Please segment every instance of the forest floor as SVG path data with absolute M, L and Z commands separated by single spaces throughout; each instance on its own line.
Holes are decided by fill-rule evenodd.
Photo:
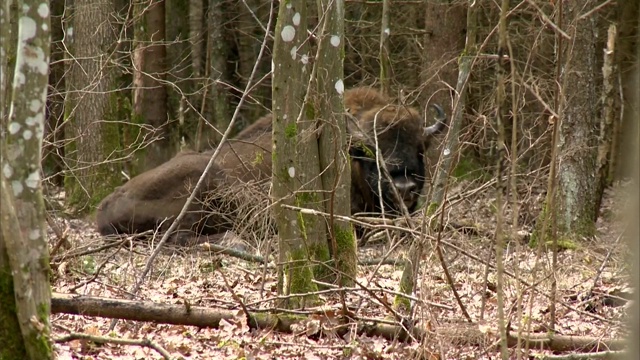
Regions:
M 423 339 L 405 342 L 358 334 L 357 326 L 392 319 L 388 304 L 392 304 L 403 269 L 401 265 L 360 265 L 357 281 L 364 286 L 344 292 L 344 303 L 336 291 L 319 294 L 322 306 L 305 309 L 309 318 L 293 328 L 293 333 L 278 332 L 272 329 L 253 329 L 248 326 L 242 308 L 252 311 L 276 309 L 277 277 L 275 268 L 225 255 L 215 254 L 201 247 L 165 249 L 153 262 L 153 267 L 135 296 L 130 291 L 139 278 L 153 250 L 149 242 L 125 242 L 96 251 L 108 241 L 97 233 L 91 221 L 52 217 L 57 232 L 48 228 L 52 250 L 53 292 L 107 298 L 130 299 L 232 311 L 236 316 L 222 320 L 217 328 L 201 328 L 193 326 L 148 322 L 121 320 L 109 331 L 113 319 L 57 313 L 52 315 L 53 337 L 59 340 L 74 332 L 113 339 L 145 340 L 164 349 L 172 358 L 185 359 L 469 359 L 498 358 L 496 272 L 482 263 L 495 264 L 495 248 L 492 240 L 496 222 L 493 190 L 476 191 L 481 185 L 463 181 L 451 190 L 451 195 L 460 194 L 463 200 L 452 205 L 444 219 L 457 226 L 447 227 L 439 236 L 458 249 L 442 245 L 444 259 L 460 301 L 473 322 L 467 321 L 456 299 L 431 242 L 422 257 L 417 291 L 413 300 L 416 325 L 426 330 Z M 507 274 L 504 284 L 505 311 L 511 330 L 547 334 L 553 309 L 547 295 L 551 293 L 553 278 L 557 280 L 555 319 L 557 334 L 608 339 L 624 339 L 630 293 L 627 244 L 622 237 L 625 186 L 619 185 L 606 194 L 595 238 L 581 240 L 571 248 L 559 251 L 554 272 L 551 250 L 528 246 L 532 222 L 544 199 L 544 193 L 528 190 L 522 191 L 518 230 L 507 227 L 508 240 L 505 250 L 505 269 L 537 290 L 522 285 Z M 162 354 L 151 347 L 68 339 L 55 344 L 57 359 L 162 359 Z M 400 259 L 410 247 L 407 238 L 393 249 L 390 241 L 372 240 L 358 251 L 360 260 L 377 258 Z M 346 331 L 338 335 L 335 320 L 345 303 L 352 313 L 351 322 L 341 328 Z M 585 348 L 557 352 L 533 347 L 526 357 L 591 351 Z M 262 256 L 259 250 L 276 246 L 264 242 L 244 245 L 246 251 Z M 56 249 L 62 232 L 65 242 Z M 511 358 L 516 358 L 517 349 L 511 347 Z M 524 309 L 522 314 L 518 310 L 519 298 Z M 507 208 L 507 223 L 512 214 Z

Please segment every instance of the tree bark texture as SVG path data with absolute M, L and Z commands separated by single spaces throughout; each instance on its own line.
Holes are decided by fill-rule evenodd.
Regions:
M 350 194 L 351 182 L 351 174 L 347 140 L 343 97 L 344 91 L 343 72 L 344 50 L 344 0 L 322 0 L 320 4 L 325 24 L 321 24 L 324 33 L 320 34 L 320 46 L 316 63 L 317 69 L 317 96 L 316 101 L 317 117 L 320 122 L 319 150 L 322 186 L 324 190 L 324 212 L 333 215 L 351 216 Z M 328 219 L 329 247 L 339 279 L 338 283 L 344 286 L 352 286 L 357 270 L 357 257 L 356 242 L 352 224 L 334 219 Z M 315 258 L 322 258 L 320 253 Z
M 0 166 L 0 258 L 0 339 L 0 359 L 22 358 L 39 359 L 50 359 L 53 355 L 49 340 L 50 326 L 49 320 L 50 308 L 49 260 L 45 228 L 45 208 L 43 199 L 40 168 L 46 103 L 50 49 L 50 10 L 47 3 L 28 0 L 17 2 L 17 12 L 8 12 L 5 4 L 0 17 L 0 28 L 4 28 L 12 15 L 19 20 L 14 75 L 11 81 L 11 103 L 6 130 L 2 131 Z
M 211 135 L 203 140 L 217 143 L 228 126 L 231 118 L 229 108 L 229 101 L 227 87 L 223 84 L 228 82 L 227 76 L 228 72 L 227 66 L 228 52 L 228 48 L 225 37 L 225 16 L 224 7 L 225 5 L 223 0 L 211 0 L 209 7 L 209 43 L 207 47 L 208 51 L 207 55 L 209 66 L 208 73 L 209 95 L 207 98 L 207 106 L 211 108 L 210 114 L 207 118 L 212 122 L 207 132 Z M 212 124 L 218 131 L 211 129 Z
M 282 204 L 297 206 L 308 203 L 313 194 L 298 192 L 301 186 L 300 177 L 305 170 L 298 167 L 301 162 L 314 160 L 299 157 L 304 156 L 298 152 L 297 142 L 304 136 L 316 137 L 314 133 L 299 131 L 298 126 L 307 117 L 303 107 L 307 92 L 307 84 L 311 67 L 309 60 L 307 30 L 306 0 L 293 0 L 280 6 L 276 25 L 273 61 L 273 93 L 272 110 L 273 114 L 272 185 L 272 195 L 275 206 L 275 215 L 279 237 L 280 260 L 282 268 L 279 291 L 284 294 L 302 293 L 314 290 L 315 286 L 311 280 L 313 275 L 307 247 L 307 231 L 303 217 L 293 210 L 282 208 Z M 304 304 L 300 301 L 288 304 L 293 307 Z
M 599 76 L 602 70 L 596 67 L 597 59 L 602 54 L 596 52 L 596 22 L 589 18 L 579 19 L 584 9 L 597 5 L 596 1 L 584 0 L 565 4 L 565 17 L 568 21 L 568 27 L 572 42 L 565 41 L 564 57 L 566 66 L 562 72 L 560 81 L 564 90 L 561 100 L 559 138 L 558 188 L 556 193 L 557 225 L 557 237 L 577 239 L 581 237 L 593 235 L 603 190 L 602 185 L 597 173 L 597 143 L 601 116 L 599 99 L 601 84 Z
M 47 100 L 47 111 L 45 123 L 45 131 L 43 147 L 43 163 L 42 165 L 46 183 L 58 186 L 64 186 L 64 176 L 62 172 L 65 168 L 64 161 L 64 132 L 62 128 L 64 121 L 65 73 L 64 59 L 65 55 L 64 40 L 63 20 L 65 0 L 50 0 L 51 14 L 51 34 L 52 38 L 51 49 L 51 55 L 49 79 L 49 94 Z
M 173 153 L 171 143 L 171 129 L 167 120 L 167 94 L 164 82 L 166 78 L 165 15 L 165 0 L 154 0 L 150 1 L 136 1 L 135 5 L 136 22 L 134 34 L 134 84 L 133 101 L 134 115 L 142 122 L 152 126 L 154 139 L 146 149 L 144 169 L 151 169 L 163 163 L 171 157 Z
M 446 112 L 448 107 L 452 107 L 455 96 L 454 90 L 456 86 L 458 75 L 458 57 L 464 49 L 467 20 L 467 10 L 464 2 L 448 0 L 450 1 L 426 1 L 425 8 L 424 64 L 421 76 L 426 99 L 444 106 Z
M 87 211 L 91 205 L 96 205 L 120 181 L 119 166 L 108 161 L 120 148 L 118 129 L 116 123 L 110 121 L 115 80 L 115 75 L 112 65 L 112 52 L 115 41 L 115 34 L 110 22 L 110 17 L 114 10 L 111 2 L 106 0 L 75 0 L 71 22 L 72 34 L 70 58 L 67 62 L 68 66 L 67 93 L 65 105 L 65 137 L 67 141 L 65 148 L 66 161 L 70 171 L 65 177 L 66 198 L 68 205 L 79 211 Z

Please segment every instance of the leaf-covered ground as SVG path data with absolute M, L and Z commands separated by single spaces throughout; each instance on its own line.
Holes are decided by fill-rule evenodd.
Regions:
M 417 323 L 429 331 L 422 341 L 402 342 L 356 334 L 356 324 L 393 319 L 388 307 L 392 303 L 403 268 L 399 265 L 361 266 L 358 281 L 362 286 L 345 292 L 344 303 L 356 316 L 346 335 L 338 336 L 332 318 L 342 309 L 343 303 L 337 293 L 327 292 L 320 295 L 321 306 L 304 310 L 310 312 L 309 320 L 296 326 L 293 334 L 249 329 L 241 310 L 240 301 L 249 311 L 274 309 L 277 276 L 275 268 L 212 252 L 199 247 L 162 250 L 137 294 L 130 292 L 139 279 L 152 251 L 150 242 L 130 242 L 95 251 L 109 241 L 96 233 L 91 220 L 69 220 L 55 216 L 49 231 L 51 248 L 54 292 L 209 307 L 237 311 L 234 321 L 223 321 L 218 329 L 119 320 L 110 332 L 111 319 L 61 314 L 52 314 L 53 334 L 56 340 L 75 332 L 116 339 L 147 340 L 167 351 L 172 358 L 195 359 L 279 359 L 283 358 L 326 359 L 411 359 L 472 359 L 495 358 L 499 351 L 495 334 L 497 322 L 496 272 L 483 263 L 495 264 L 493 235 L 496 221 L 493 191 L 474 191 L 474 184 L 462 182 L 451 193 L 465 195 L 446 212 L 446 219 L 451 225 L 440 234 L 442 239 L 464 251 L 442 244 L 445 262 L 461 301 L 474 323 L 469 325 L 457 302 L 434 250 L 434 242 L 429 242 L 421 262 L 418 288 L 413 301 Z M 507 228 L 508 245 L 505 249 L 505 266 L 508 272 L 534 287 L 534 291 L 507 275 L 504 289 L 507 318 L 513 331 L 547 332 L 551 314 L 550 299 L 553 278 L 557 280 L 556 330 L 558 334 L 610 338 L 624 338 L 629 293 L 626 244 L 621 235 L 624 230 L 620 216 L 624 207 L 624 186 L 607 193 L 595 238 L 581 240 L 574 248 L 559 252 L 555 274 L 552 270 L 552 253 L 546 249 L 531 248 L 528 243 L 532 223 L 544 196 L 530 192 L 521 194 L 522 204 L 518 229 Z M 147 346 L 94 343 L 83 339 L 56 343 L 55 350 L 59 359 L 162 359 L 161 353 Z M 359 250 L 360 259 L 402 259 L 411 239 L 391 240 L 379 238 Z M 258 255 L 274 245 L 263 239 L 260 243 L 244 243 L 245 250 Z M 552 354 L 548 350 L 531 349 L 530 354 Z M 509 223 L 512 210 L 506 208 Z M 522 304 L 523 313 L 519 313 L 517 304 Z

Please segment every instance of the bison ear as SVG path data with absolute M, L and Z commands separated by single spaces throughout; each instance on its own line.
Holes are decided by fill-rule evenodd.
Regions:
M 436 112 L 436 118 L 435 116 L 436 123 L 428 127 L 424 127 L 424 136 L 427 138 L 431 136 L 436 135 L 440 133 L 444 130 L 446 126 L 447 118 L 445 113 L 441 106 L 437 104 L 433 104 L 431 105 Z

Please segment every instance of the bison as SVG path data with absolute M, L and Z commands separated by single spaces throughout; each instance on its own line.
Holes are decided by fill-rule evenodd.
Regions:
M 400 204 L 396 199 L 392 186 L 396 189 L 408 211 L 415 211 L 425 180 L 424 155 L 434 135 L 442 132 L 446 125 L 446 117 L 441 107 L 434 104 L 437 114 L 436 123 L 428 127 L 424 126 L 424 120 L 416 109 L 400 105 L 391 105 L 389 99 L 373 88 L 359 87 L 345 91 L 344 103 L 350 117 L 347 130 L 350 136 L 350 149 L 352 178 L 351 193 L 351 201 L 352 213 L 389 211 L 396 213 L 400 211 Z M 243 131 L 235 138 L 224 145 L 217 163 L 225 172 L 242 181 L 259 181 L 269 179 L 271 175 L 271 162 L 272 120 L 271 116 L 265 116 Z M 380 175 L 376 161 L 376 148 L 380 150 L 378 157 L 383 159 L 391 179 Z M 380 197 L 379 182 L 382 193 Z
M 190 151 L 180 153 L 165 163 L 133 178 L 122 186 L 117 188 L 98 205 L 96 216 L 98 230 L 102 235 L 121 234 L 132 234 L 159 228 L 163 230 L 167 229 L 183 207 L 190 192 L 202 174 L 211 155 Z M 196 199 L 190 206 L 186 215 L 178 228 L 178 243 L 188 239 L 194 232 L 200 234 L 212 234 L 221 232 L 231 226 L 227 217 L 220 213 L 212 214 L 211 210 L 215 204 L 203 202 L 205 192 L 224 186 L 224 174 L 214 166 L 209 173 Z
M 402 202 L 410 212 L 415 210 L 425 181 L 424 155 L 433 137 L 445 128 L 446 116 L 441 108 L 435 104 L 437 115 L 435 124 L 427 127 L 418 111 L 410 107 L 390 104 L 390 100 L 373 88 L 361 87 L 345 91 L 345 106 L 349 115 L 348 128 L 350 148 L 352 180 L 351 195 L 352 213 L 369 212 L 399 212 Z M 163 222 L 167 224 L 179 213 L 189 193 L 189 187 L 194 185 L 203 171 L 211 155 L 212 150 L 201 153 L 189 152 L 179 154 L 164 164 L 135 177 L 108 196 L 98 205 L 97 216 L 98 228 L 101 234 L 134 233 L 156 228 Z M 230 228 L 234 217 L 219 210 L 222 199 L 203 201 L 206 195 L 224 188 L 238 186 L 238 183 L 268 183 L 271 176 L 272 117 L 268 115 L 260 119 L 223 145 L 201 191 L 179 229 L 193 231 L 200 234 L 214 234 Z M 376 158 L 382 159 L 389 176 L 381 176 Z

